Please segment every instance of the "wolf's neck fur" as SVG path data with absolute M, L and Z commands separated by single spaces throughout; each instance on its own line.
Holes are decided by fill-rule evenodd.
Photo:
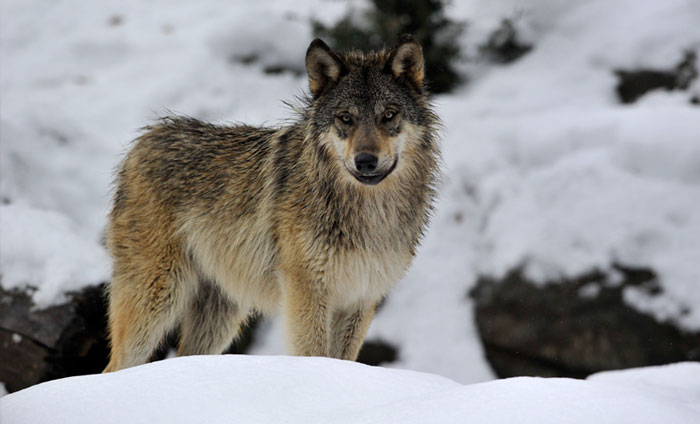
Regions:
M 294 212 L 302 223 L 318 240 L 349 249 L 368 249 L 372 250 L 390 245 L 409 245 L 413 254 L 428 221 L 436 184 L 438 155 L 432 133 L 423 134 L 416 152 L 398 157 L 403 162 L 394 173 L 376 186 L 366 186 L 353 180 L 328 149 L 312 131 L 308 131 L 308 124 L 303 122 L 282 131 L 279 139 L 281 158 L 285 164 L 276 179 L 278 193 L 287 198 L 280 204 Z M 300 202 L 292 196 L 284 196 L 284 193 L 296 192 L 300 189 L 304 194 L 304 201 Z M 378 239 L 377 235 L 383 235 L 384 239 Z

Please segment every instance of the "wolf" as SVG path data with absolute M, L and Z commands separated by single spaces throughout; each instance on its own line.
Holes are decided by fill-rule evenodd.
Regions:
M 439 120 L 433 111 L 426 86 L 422 48 L 412 36 L 404 34 L 393 48 L 379 51 L 338 53 L 317 38 L 309 46 L 305 58 L 310 94 L 303 97 L 295 119 L 280 127 L 218 126 L 186 117 L 168 117 L 149 127 L 136 140 L 117 171 L 115 194 L 106 233 L 107 248 L 113 258 L 113 277 L 108 291 L 111 355 L 105 373 L 145 363 L 170 330 L 181 328 L 177 355 L 219 354 L 235 339 L 250 313 L 270 314 L 283 309 L 287 341 L 292 354 L 355 360 L 378 304 L 408 269 L 429 219 L 440 173 Z

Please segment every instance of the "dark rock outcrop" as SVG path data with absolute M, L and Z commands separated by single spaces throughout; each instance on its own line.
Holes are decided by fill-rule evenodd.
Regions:
M 7 390 L 13 392 L 44 381 L 70 376 L 98 373 L 104 369 L 108 360 L 106 283 L 69 294 L 67 303 L 40 310 L 35 309 L 29 294 L 25 291 L 0 289 L 0 382 L 4 382 Z M 226 353 L 244 353 L 253 341 L 253 333 L 258 320 L 254 317 L 249 321 L 240 338 L 232 344 Z M 154 355 L 154 360 L 161 359 L 177 344 L 178 335 L 175 331 L 163 345 L 163 349 Z
M 693 80 L 697 78 L 698 74 L 698 70 L 696 66 L 696 53 L 693 51 L 687 51 L 680 62 L 673 69 L 647 69 L 627 70 L 619 69 L 614 72 L 618 78 L 618 83 L 616 90 L 619 100 L 623 103 L 633 103 L 648 92 L 655 90 L 663 89 L 668 91 L 675 90 L 685 90 L 689 88 Z M 696 104 L 696 96 L 690 98 L 691 103 Z
M 381 364 L 395 362 L 398 358 L 398 348 L 385 341 L 380 339 L 370 340 L 365 341 L 360 351 L 357 361 L 368 365 L 376 366 Z
M 521 270 L 514 270 L 499 281 L 482 277 L 471 293 L 475 303 L 476 324 L 489 362 L 499 377 L 507 377 L 523 375 L 575 377 L 580 378 L 599 371 L 700 360 L 700 333 L 685 333 L 671 323 L 661 323 L 625 304 L 621 294 L 626 286 L 637 286 L 652 294 L 661 293 L 653 271 L 648 269 L 634 269 L 618 266 L 625 280 L 619 285 L 606 284 L 607 276 L 598 271 L 574 279 L 548 284 L 535 284 L 524 277 Z
M 4 382 L 8 391 L 16 391 L 40 382 L 67 376 L 101 372 L 106 364 L 107 352 L 104 285 L 94 286 L 70 295 L 66 303 L 41 310 L 35 310 L 30 295 L 24 291 L 0 289 L 0 381 Z

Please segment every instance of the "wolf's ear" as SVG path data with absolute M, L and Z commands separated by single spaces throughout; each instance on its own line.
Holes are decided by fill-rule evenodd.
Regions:
M 330 83 L 337 82 L 341 77 L 347 73 L 347 68 L 340 57 L 334 52 L 320 39 L 314 39 L 307 50 L 305 62 L 309 78 L 309 84 L 312 95 L 315 99 L 325 90 Z
M 410 34 L 405 34 L 400 37 L 398 44 L 394 47 L 390 53 L 389 58 L 385 66 L 384 71 L 392 74 L 397 79 L 403 76 L 419 91 L 423 90 L 424 70 L 424 59 L 421 45 Z

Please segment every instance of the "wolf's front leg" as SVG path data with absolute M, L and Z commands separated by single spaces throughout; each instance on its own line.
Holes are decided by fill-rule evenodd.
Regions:
M 348 360 L 356 360 L 368 329 L 372 319 L 374 317 L 377 307 L 377 303 L 361 303 L 353 308 L 338 310 L 334 312 L 333 316 L 331 338 L 331 357 Z
M 328 296 L 322 288 L 313 283 L 313 279 L 301 275 L 287 274 L 285 281 L 285 315 L 288 341 L 290 345 L 292 354 L 302 356 L 329 356 L 330 315 L 328 305 Z

